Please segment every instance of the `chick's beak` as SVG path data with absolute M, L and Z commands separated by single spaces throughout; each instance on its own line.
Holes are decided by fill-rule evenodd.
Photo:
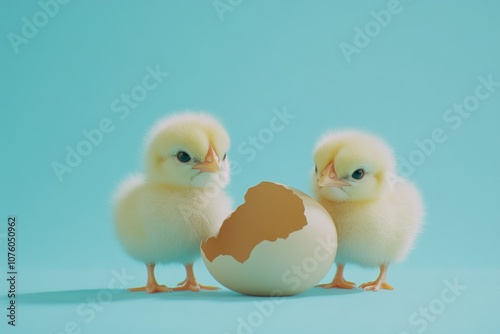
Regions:
M 204 162 L 196 164 L 191 168 L 195 169 L 199 169 L 200 173 L 209 172 L 213 173 L 222 171 L 218 159 L 217 155 L 212 146 L 211 145 L 206 155 Z
M 344 186 L 351 186 L 348 182 L 338 179 L 335 172 L 334 168 L 334 164 L 333 162 L 325 168 L 321 175 L 321 176 L 318 181 L 318 185 L 321 187 L 326 187 L 324 186 L 341 188 Z

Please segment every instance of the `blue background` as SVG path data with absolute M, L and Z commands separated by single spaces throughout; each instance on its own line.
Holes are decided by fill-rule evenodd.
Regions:
M 122 293 L 113 289 L 112 302 L 99 305 L 92 318 L 77 313 L 106 289 L 114 271 L 123 269 L 134 278 L 128 286 L 143 285 L 146 275 L 143 265 L 126 256 L 114 237 L 109 199 L 118 183 L 130 173 L 142 171 L 143 136 L 152 124 L 164 115 L 187 108 L 209 111 L 222 120 L 232 137 L 231 159 L 240 166 L 228 189 L 238 205 L 247 189 L 265 179 L 280 182 L 308 191 L 315 139 L 330 128 L 356 127 L 381 135 L 393 146 L 400 160 L 418 156 L 416 141 L 430 138 L 434 129 L 442 128 L 447 138 L 416 167 L 409 177 L 421 188 L 427 207 L 426 227 L 411 256 L 402 264 L 390 267 L 389 280 L 397 290 L 372 293 L 314 289 L 284 301 L 252 331 L 256 333 L 389 333 L 498 332 L 497 302 L 500 295 L 499 191 L 500 87 L 455 129 L 443 117 L 445 111 L 474 93 L 481 75 L 500 82 L 500 3 L 496 1 L 401 1 L 402 10 L 348 61 L 339 48 L 342 42 L 354 45 L 355 27 L 364 28 L 373 18 L 369 11 L 387 9 L 388 1 L 244 1 L 219 16 L 211 1 L 70 1 L 15 53 L 8 36 L 11 31 L 20 35 L 24 16 L 31 20 L 42 9 L 36 1 L 0 2 L 1 92 L 1 131 L 2 139 L 0 261 L 4 273 L 6 261 L 5 227 L 8 215 L 18 216 L 18 327 L 6 326 L 6 280 L 0 279 L 1 331 L 11 333 L 61 333 L 71 321 L 84 333 L 135 333 L 140 331 L 182 333 L 237 333 L 238 317 L 248 319 L 265 299 L 242 296 L 229 291 L 146 295 Z M 81 131 L 94 129 L 107 117 L 115 127 L 60 183 L 51 166 L 54 161 L 64 163 L 67 145 L 74 147 L 85 138 Z M 148 66 L 170 73 L 124 120 L 110 108 L 113 101 L 142 83 Z M 237 148 L 269 126 L 274 110 L 285 109 L 296 117 L 252 158 Z M 171 286 L 184 279 L 183 267 L 170 265 L 157 268 L 158 280 Z M 440 309 L 441 291 L 454 280 L 467 287 L 453 302 Z M 378 270 L 347 266 L 346 277 L 359 283 L 374 279 Z M 438 314 L 423 327 L 409 321 L 411 314 L 431 305 Z M 204 284 L 216 284 L 200 261 L 194 268 Z M 324 280 L 332 280 L 333 269 Z

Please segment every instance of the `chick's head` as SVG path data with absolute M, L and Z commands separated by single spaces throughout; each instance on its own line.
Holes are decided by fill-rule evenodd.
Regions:
M 185 112 L 164 118 L 157 123 L 152 129 L 147 140 L 146 165 L 146 176 L 149 181 L 161 183 L 173 186 L 196 187 L 206 187 L 217 186 L 223 188 L 229 183 L 230 175 L 229 161 L 227 154 L 230 144 L 229 136 L 223 126 L 212 117 L 204 113 Z
M 379 197 L 387 185 L 387 179 L 395 170 L 395 163 L 392 151 L 382 140 L 374 136 L 358 131 L 342 131 L 329 133 L 320 139 L 314 152 L 315 169 L 312 176 L 313 190 L 320 196 L 332 201 L 340 202 L 373 200 Z

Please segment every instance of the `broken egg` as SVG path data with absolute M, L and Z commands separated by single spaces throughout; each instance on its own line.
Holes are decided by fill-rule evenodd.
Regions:
M 328 212 L 316 201 L 302 192 L 287 186 L 271 182 L 263 182 L 247 190 L 245 197 L 245 203 L 238 207 L 235 212 L 224 221 L 217 235 L 201 243 L 202 257 L 209 271 L 218 282 L 229 289 L 243 294 L 263 296 L 281 296 L 297 294 L 315 286 L 328 272 L 334 260 L 337 248 L 337 236 L 335 226 Z

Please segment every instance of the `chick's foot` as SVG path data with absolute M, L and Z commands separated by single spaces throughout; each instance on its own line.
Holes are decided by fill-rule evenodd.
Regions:
M 144 291 L 148 293 L 149 294 L 160 292 L 169 292 L 173 291 L 165 285 L 160 285 L 156 283 L 157 284 L 149 284 L 145 286 L 141 287 L 133 288 L 128 289 L 128 291 L 133 292 L 139 292 Z
M 149 294 L 160 292 L 169 292 L 173 291 L 165 285 L 159 285 L 156 280 L 154 273 L 155 264 L 146 264 L 148 276 L 148 278 L 146 286 L 128 289 L 128 291 L 133 292 L 139 292 L 144 291 L 148 293 Z
M 394 288 L 386 282 L 386 280 L 388 265 L 383 263 L 380 267 L 380 273 L 378 277 L 375 281 L 370 282 L 360 285 L 361 288 L 367 291 L 379 291 L 380 289 L 393 290 Z
M 178 287 L 173 288 L 173 291 L 188 291 L 198 292 L 202 290 L 219 290 L 219 288 L 214 286 L 208 286 L 202 285 L 195 281 L 193 282 L 187 282 L 186 281 L 179 283 Z
M 191 263 L 192 264 L 187 264 L 185 265 L 186 271 L 186 279 L 183 281 L 179 283 L 177 287 L 173 288 L 174 291 L 188 291 L 198 292 L 202 290 L 219 290 L 219 287 L 201 285 L 197 281 L 195 277 L 193 268 L 193 264 Z
M 353 282 L 348 281 L 344 279 L 343 273 L 344 269 L 344 264 L 337 264 L 337 270 L 334 278 L 332 282 L 327 284 L 321 284 L 316 286 L 319 287 L 327 289 L 333 288 L 348 289 L 355 289 L 357 285 Z
M 327 289 L 335 288 L 344 289 L 354 289 L 356 288 L 356 284 L 353 282 L 347 281 L 343 279 L 342 280 L 338 280 L 334 279 L 331 283 L 325 284 L 320 284 L 316 286 L 319 287 Z
M 392 290 L 394 289 L 391 285 L 386 282 L 378 281 L 371 281 L 373 282 L 368 282 L 361 285 L 359 286 L 366 291 L 377 291 L 381 289 Z

